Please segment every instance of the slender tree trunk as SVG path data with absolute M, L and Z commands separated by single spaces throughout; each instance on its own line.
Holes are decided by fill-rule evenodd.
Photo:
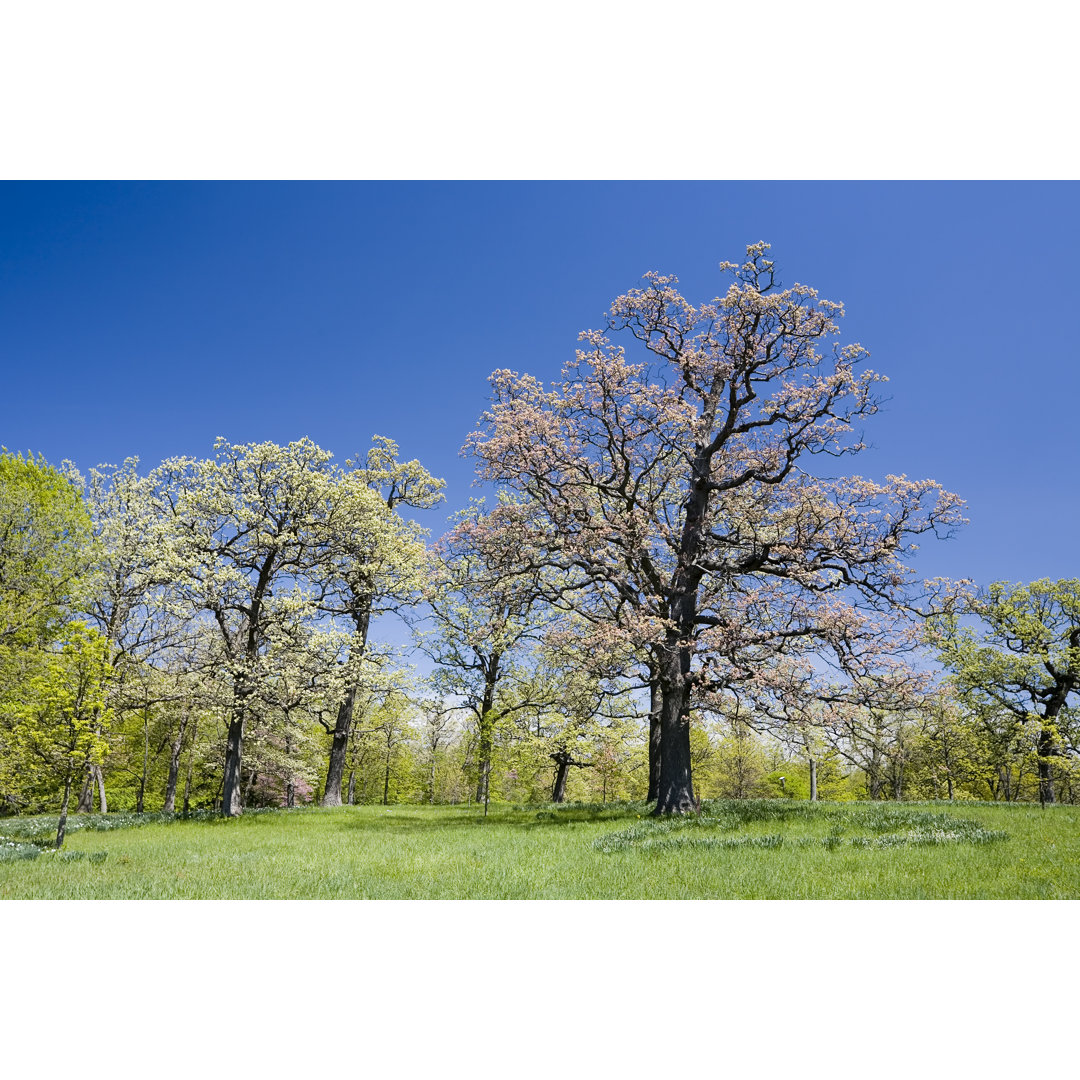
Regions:
M 84 780 L 78 799 L 76 809 L 76 813 L 92 813 L 93 804 L 94 766 L 88 766 Z
M 100 765 L 94 765 L 93 770 L 97 785 L 99 805 L 99 813 L 104 814 L 108 813 L 108 808 L 103 773 Z
M 55 844 L 55 849 L 58 850 L 62 847 L 65 836 L 70 794 L 72 785 L 70 774 L 65 780 L 64 791 Z
M 136 813 L 141 815 L 144 811 L 144 799 L 147 780 L 149 749 L 149 722 L 147 712 L 144 708 L 143 715 L 144 739 L 144 751 L 142 768 L 136 802 Z
M 817 770 L 817 761 L 813 758 L 809 758 L 810 782 L 810 801 L 814 802 L 818 801 Z
M 383 805 L 388 805 L 388 796 L 391 767 L 391 751 L 388 745 L 385 761 L 384 788 L 382 802 Z
M 193 724 L 191 744 L 189 751 L 189 758 L 183 800 L 183 814 L 188 815 L 190 806 L 190 795 L 192 784 L 194 755 L 197 735 L 197 718 Z
M 353 768 L 349 774 L 347 799 L 350 806 L 354 805 L 355 787 L 355 768 Z
M 689 672 L 689 651 L 678 647 L 676 642 L 670 642 L 661 659 L 661 741 L 660 770 L 657 803 L 654 813 L 658 815 L 693 812 L 696 807 L 692 783 L 689 712 L 689 687 L 686 676 Z
M 188 713 L 185 709 L 182 715 L 179 729 L 171 750 L 164 805 L 163 810 L 167 813 L 175 813 L 175 800 L 183 741 L 188 721 Z
M 661 749 L 661 716 L 662 694 L 658 678 L 654 677 L 650 679 L 650 704 L 648 754 L 648 769 L 649 775 L 647 801 L 651 802 L 657 800 L 659 793 Z
M 942 744 L 943 761 L 946 771 L 947 798 L 950 802 L 954 800 L 954 788 L 951 761 L 951 757 L 949 751 L 948 739 L 943 737 Z
M 325 789 L 321 804 L 325 807 L 342 805 L 341 791 L 353 718 L 357 688 L 352 685 L 339 705 L 329 758 Z

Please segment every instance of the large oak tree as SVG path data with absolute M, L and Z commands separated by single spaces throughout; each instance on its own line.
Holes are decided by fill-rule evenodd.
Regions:
M 592 621 L 597 630 L 651 653 L 660 692 L 660 771 L 657 812 L 684 812 L 695 807 L 690 755 L 690 708 L 696 694 L 720 691 L 732 679 L 771 679 L 770 655 L 798 641 L 836 642 L 869 611 L 890 609 L 912 601 L 913 573 L 903 560 L 913 536 L 957 523 L 959 500 L 930 480 L 834 478 L 810 470 L 810 461 L 855 453 L 863 446 L 853 427 L 878 408 L 872 390 L 880 377 L 862 367 L 867 350 L 837 342 L 842 308 L 803 284 L 780 288 L 765 244 L 756 244 L 742 265 L 721 264 L 734 278 L 725 295 L 695 307 L 676 290 L 676 278 L 654 274 L 611 304 L 606 332 L 626 336 L 642 356 L 634 361 L 601 330 L 583 332 L 583 346 L 550 389 L 533 377 L 502 369 L 492 374 L 493 401 L 467 445 L 477 458 L 479 476 L 513 490 L 532 507 L 537 526 L 522 555 L 564 573 L 557 599 Z

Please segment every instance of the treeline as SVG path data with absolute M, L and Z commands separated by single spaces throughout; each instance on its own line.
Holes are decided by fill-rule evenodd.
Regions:
M 660 274 L 612 302 L 606 333 L 622 335 L 640 360 L 597 330 L 584 333 L 578 354 L 551 388 L 509 370 L 492 375 L 492 403 L 466 445 L 496 499 L 471 503 L 435 543 L 408 517 L 441 502 L 443 483 L 380 436 L 364 457 L 338 464 L 314 442 L 217 444 L 211 458 L 174 457 L 143 473 L 137 459 L 80 472 L 4 451 L 0 458 L 0 801 L 8 814 L 61 807 L 60 844 L 68 810 L 215 807 L 232 816 L 247 806 L 342 802 L 649 799 L 660 813 L 691 812 L 703 797 L 1074 799 L 1076 699 L 1080 682 L 1080 582 L 998 583 L 980 592 L 946 580 L 920 581 L 910 561 L 918 543 L 962 525 L 960 500 L 932 481 L 833 476 L 835 461 L 862 449 L 853 430 L 878 408 L 862 346 L 836 343 L 842 309 L 803 285 L 780 289 L 765 245 L 752 245 L 723 297 L 694 307 Z M 378 639 L 386 616 L 407 621 L 414 645 L 397 651 Z M 426 675 L 409 663 L 422 653 Z

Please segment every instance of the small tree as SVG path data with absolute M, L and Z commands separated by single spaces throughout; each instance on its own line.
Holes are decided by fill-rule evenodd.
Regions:
M 1055 802 L 1053 763 L 1063 755 L 1078 753 L 1075 706 L 1080 690 L 1080 579 L 1039 580 L 1027 585 L 997 582 L 970 598 L 965 614 L 979 621 L 975 626 L 964 623 L 958 613 L 942 616 L 930 623 L 930 641 L 939 649 L 942 661 L 952 672 L 960 699 L 974 712 L 1008 717 L 1011 721 L 1009 735 L 1016 735 L 1026 723 L 1037 727 L 1035 745 L 1041 803 Z
M 26 650 L 17 656 L 22 692 L 19 699 L 3 708 L 3 735 L 7 770 L 21 777 L 21 783 L 36 788 L 49 787 L 61 789 L 60 814 L 55 846 L 59 850 L 64 841 L 72 786 L 82 778 L 89 766 L 100 765 L 109 747 L 100 730 L 110 719 L 105 703 L 105 688 L 109 672 L 107 642 L 96 631 L 77 621 L 66 625 L 55 647 L 38 652 Z M 9 775 L 9 783 L 20 783 Z

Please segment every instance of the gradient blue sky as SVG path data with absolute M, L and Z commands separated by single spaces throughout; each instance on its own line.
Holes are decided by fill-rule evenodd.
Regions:
M 949 544 L 928 543 L 918 562 L 921 573 L 988 580 L 1075 576 L 1078 372 L 1072 319 L 1079 290 L 1077 184 L 984 182 L 404 183 L 7 183 L 0 185 L 0 444 L 86 467 L 137 454 L 148 468 L 169 454 L 210 454 L 214 438 L 285 441 L 307 435 L 342 459 L 364 449 L 374 433 L 388 435 L 448 483 L 448 503 L 423 522 L 435 530 L 470 496 L 471 466 L 458 452 L 485 404 L 489 371 L 504 366 L 552 378 L 575 347 L 577 330 L 601 324 L 608 301 L 651 269 L 676 273 L 691 300 L 710 298 L 727 287 L 715 264 L 740 257 L 747 242 L 769 240 L 785 283 L 804 281 L 847 306 L 844 335 L 869 347 L 874 368 L 890 376 L 889 403 L 865 428 L 873 449 L 848 465 L 868 475 L 932 476 L 968 500 L 970 524 Z

